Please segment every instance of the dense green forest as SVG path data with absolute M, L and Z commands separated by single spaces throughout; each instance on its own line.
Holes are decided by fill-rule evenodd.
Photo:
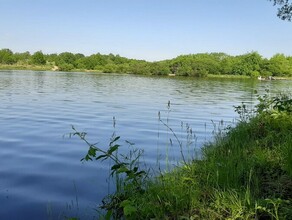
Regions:
M 144 60 L 140 60 L 130 59 L 116 55 L 111 54 L 107 55 L 103 55 L 99 53 L 88 56 L 78 53 L 65 52 L 58 54 L 44 54 L 41 50 L 32 54 L 30 52 L 14 53 L 9 49 L 0 49 L 0 69 L 37 69 L 67 71 L 94 71 L 108 73 L 127 73 L 147 75 L 163 75 L 192 76 L 204 77 L 210 75 L 234 75 L 255 77 L 262 76 L 277 76 L 292 77 L 292 56 L 286 56 L 283 54 L 276 54 L 269 59 L 263 57 L 257 52 L 252 52 L 236 56 L 232 56 L 225 53 L 203 53 L 184 55 L 179 56 L 173 59 L 154 62 L 148 62 Z

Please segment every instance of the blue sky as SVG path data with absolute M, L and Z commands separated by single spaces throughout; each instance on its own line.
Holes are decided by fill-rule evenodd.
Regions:
M 231 55 L 242 54 L 253 51 L 257 51 L 265 57 L 270 57 L 277 53 L 283 53 L 292 56 L 292 22 L 282 21 L 276 17 L 277 8 L 270 2 L 266 0 L 126 0 L 0 0 L 0 48 L 8 48 L 16 52 L 30 51 L 31 53 L 41 50 L 45 53 L 58 53 L 67 51 L 75 53 L 79 52 L 88 55 L 96 53 L 106 54 L 111 53 L 132 58 L 149 60 L 150 61 L 168 59 L 184 54 L 208 52 L 224 52 Z

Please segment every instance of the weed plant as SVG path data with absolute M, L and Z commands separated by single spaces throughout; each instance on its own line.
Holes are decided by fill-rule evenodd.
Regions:
M 280 94 L 274 97 L 267 95 L 259 98 L 259 104 L 252 110 L 247 110 L 245 104 L 235 107 L 235 111 L 239 113 L 240 119 L 234 128 L 229 127 L 217 133 L 214 142 L 206 144 L 202 149 L 202 158 L 187 161 L 183 156 L 181 165 L 166 173 L 162 172 L 154 177 L 150 175 L 149 170 L 141 169 L 139 159 L 143 152 L 133 148 L 127 156 L 119 154 L 119 137 L 115 137 L 111 140 L 107 150 L 103 150 L 87 141 L 85 133 L 80 133 L 74 129 L 73 135 L 79 136 L 90 147 L 83 160 L 111 160 L 115 163 L 111 168 L 111 174 L 117 181 L 116 191 L 105 198 L 100 208 L 106 211 L 102 219 L 247 219 L 292 219 L 292 102 L 291 95 Z M 178 140 L 178 138 L 168 125 L 169 124 L 162 122 Z

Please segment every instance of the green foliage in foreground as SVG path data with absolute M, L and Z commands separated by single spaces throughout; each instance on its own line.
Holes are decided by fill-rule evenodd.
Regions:
M 291 97 L 283 95 L 271 98 L 266 95 L 259 98 L 259 103 L 254 111 L 248 111 L 245 105 L 235 107 L 240 116 L 240 121 L 235 128 L 229 127 L 219 132 L 214 143 L 206 144 L 202 149 L 203 154 L 202 158 L 187 162 L 167 173 L 162 173 L 154 178 L 149 176 L 149 170 L 142 170 L 139 161 L 142 152 L 137 150 L 130 150 L 128 155 L 119 155 L 118 150 L 118 137 L 113 138 L 109 145 L 108 150 L 103 150 L 85 140 L 85 133 L 80 133 L 75 130 L 73 134 L 78 136 L 90 146 L 84 160 L 110 160 L 114 162 L 111 168 L 111 175 L 116 178 L 116 191 L 106 197 L 100 207 L 106 211 L 103 219 L 246 219 L 292 219 L 292 103 Z

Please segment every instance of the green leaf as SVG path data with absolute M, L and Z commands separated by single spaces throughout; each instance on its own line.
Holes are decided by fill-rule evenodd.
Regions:
M 111 169 L 112 170 L 116 170 L 120 168 L 123 164 L 116 164 L 112 166 Z
M 112 215 L 112 210 L 108 210 L 105 216 L 105 220 L 110 220 Z
M 104 154 L 105 155 L 101 155 L 97 157 L 96 156 L 96 160 L 98 160 L 102 158 L 103 158 L 105 159 L 103 160 L 108 159 L 104 157 L 108 157 L 108 155 Z
M 133 203 L 132 202 L 128 200 L 125 200 L 120 203 L 120 207 L 123 207 L 123 211 L 125 216 L 129 216 L 136 212 L 137 212 L 137 208 L 131 204 Z
M 128 168 L 125 166 L 120 167 L 118 170 L 117 168 L 117 173 L 121 173 L 128 172 Z
M 143 175 L 147 173 L 145 171 L 141 171 L 135 174 L 138 176 L 139 175 Z
M 131 201 L 127 200 L 124 200 L 120 203 L 120 207 L 124 207 L 131 204 Z
M 110 145 L 111 145 L 115 142 L 120 139 L 120 136 L 118 136 L 114 138 L 110 143 Z
M 130 216 L 134 213 L 138 211 L 137 210 L 136 207 L 133 206 L 129 204 L 130 205 L 126 205 L 123 209 L 125 217 L 126 216 Z
M 106 152 L 110 155 L 120 147 L 120 145 L 116 144 L 118 145 L 115 145 L 109 148 L 110 149 Z
M 80 160 L 83 161 L 86 160 L 84 161 L 92 160 L 88 154 L 83 158 Z
M 88 155 L 95 157 L 96 155 L 96 151 L 98 150 L 92 147 L 91 146 L 88 152 Z

